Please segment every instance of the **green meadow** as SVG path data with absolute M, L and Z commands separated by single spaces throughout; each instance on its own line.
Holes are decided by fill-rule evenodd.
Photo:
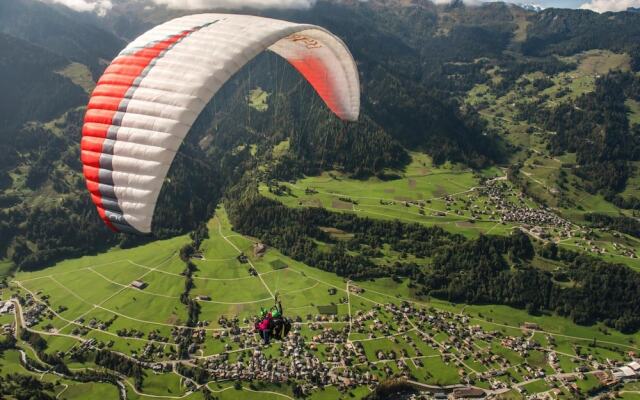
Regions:
M 276 199 L 289 207 L 323 207 L 333 211 L 355 213 L 364 217 L 387 219 L 397 219 L 404 222 L 414 222 L 431 225 L 438 225 L 449 231 L 462 234 L 469 237 L 477 237 L 480 233 L 508 234 L 515 225 L 504 224 L 489 216 L 479 220 L 471 221 L 471 206 L 484 204 L 482 198 L 477 199 L 476 188 L 480 186 L 480 175 L 458 165 L 450 164 L 435 166 L 427 155 L 420 153 L 412 153 L 412 161 L 396 180 L 382 180 L 374 177 L 366 180 L 357 180 L 335 171 L 301 179 L 293 183 L 283 182 L 279 183 L 288 188 L 289 194 L 277 195 L 271 192 L 266 184 L 260 185 L 260 191 L 263 195 Z M 505 174 L 497 168 L 490 168 L 480 173 L 486 178 L 500 178 Z M 454 205 L 446 200 L 453 199 Z
M 84 89 L 87 93 L 91 93 L 95 85 L 91 72 L 88 67 L 80 63 L 72 62 L 64 68 L 56 72 L 67 78 L 77 85 Z
M 333 274 L 313 268 L 289 258 L 270 247 L 262 257 L 253 254 L 254 239 L 235 233 L 221 207 L 208 225 L 210 237 L 202 244 L 203 260 L 194 260 L 197 266 L 191 295 L 209 296 L 210 300 L 202 299 L 200 319 L 208 321 L 207 338 L 200 348 L 199 357 L 205 357 L 225 352 L 224 344 L 212 337 L 220 329 L 217 320 L 221 315 L 252 319 L 261 306 L 271 307 L 275 293 L 280 296 L 287 316 L 305 321 L 308 315 L 317 315 L 321 310 L 334 312 L 338 320 L 325 326 L 340 329 L 345 326 L 341 318 L 359 310 L 366 311 L 377 305 L 407 301 L 426 307 L 469 315 L 472 324 L 516 336 L 521 335 L 523 322 L 536 322 L 542 331 L 535 334 L 544 344 L 550 337 L 563 352 L 573 355 L 579 345 L 584 349 L 596 339 L 596 347 L 590 350 L 596 359 L 603 360 L 639 347 L 640 335 L 624 335 L 599 325 L 590 327 L 577 326 L 564 318 L 552 315 L 530 316 L 524 311 L 502 306 L 468 306 L 415 296 L 407 281 L 397 282 L 388 278 L 355 283 L 365 290 L 359 294 L 348 293 L 348 282 Z M 171 339 L 171 328 L 185 324 L 187 308 L 178 300 L 185 281 L 180 273 L 185 266 L 177 256 L 179 249 L 190 240 L 184 236 L 125 250 L 115 249 L 103 254 L 65 261 L 37 272 L 18 272 L 3 297 L 17 292 L 30 293 L 39 301 L 46 297 L 50 313 L 32 329 L 46 340 L 48 353 L 67 351 L 89 337 L 110 345 L 112 350 L 131 355 L 140 354 L 149 341 L 161 345 L 166 359 L 175 345 Z M 422 342 L 415 333 L 411 333 L 423 356 L 424 368 L 409 364 L 412 373 L 419 381 L 430 384 L 453 384 L 459 382 L 459 368 L 449 361 L 443 361 L 439 351 Z M 179 376 L 173 373 L 157 374 L 147 370 L 141 395 L 128 388 L 131 398 L 151 398 L 155 396 L 184 396 L 186 392 Z M 405 351 L 411 358 L 416 356 L 415 350 L 401 341 L 397 343 L 385 336 L 370 340 L 354 332 L 349 338 L 361 342 L 370 361 L 376 361 L 376 352 L 381 350 Z M 63 398 L 86 398 L 87 393 L 99 393 L 104 399 L 117 398 L 116 387 L 102 384 L 66 383 L 55 389 L 64 392 Z M 249 398 L 281 398 L 292 390 L 287 385 L 254 389 L 244 384 L 242 396 Z M 523 359 L 516 353 L 501 349 L 498 344 L 484 342 L 481 346 L 490 347 L 516 365 Z M 209 384 L 220 399 L 235 397 L 237 391 L 229 385 Z M 334 388 L 327 388 L 314 394 L 311 398 L 335 398 Z M 463 368 L 468 373 L 487 369 L 470 359 Z M 127 329 L 142 332 L 141 337 L 120 337 L 116 332 Z M 301 335 L 309 341 L 317 333 L 302 323 Z M 2 373 L 19 367 L 8 356 L 3 363 Z M 67 360 L 73 368 L 91 368 L 93 363 Z M 142 291 L 129 286 L 132 280 L 141 280 L 149 285 Z M 88 325 L 92 321 L 112 321 L 109 327 L 102 329 Z M 392 315 L 383 310 L 379 316 L 393 327 Z M 148 339 L 152 332 L 168 338 L 168 342 Z M 236 258 L 241 252 L 249 258 L 245 265 Z M 353 392 L 356 397 L 368 393 L 365 387 Z M 259 276 L 250 275 L 249 266 L 254 266 Z M 202 394 L 195 393 L 185 398 L 201 399 Z M 230 343 L 232 354 L 239 349 L 237 344 Z M 443 342 L 448 336 L 437 334 L 436 339 Z M 398 371 L 395 363 L 385 362 L 394 371 Z M 382 373 L 379 367 L 374 373 Z
M 255 87 L 257 88 L 250 90 L 247 98 L 249 106 L 253 108 L 258 111 L 263 112 L 268 110 L 268 98 L 270 94 L 259 87 Z
M 507 198 L 515 204 L 521 201 L 518 190 L 505 180 L 504 172 L 496 168 L 475 172 L 450 164 L 435 166 L 426 154 L 412 153 L 412 161 L 404 171 L 395 171 L 398 175 L 397 179 L 384 180 L 374 177 L 364 180 L 354 179 L 335 171 L 324 173 L 318 176 L 308 176 L 294 182 L 278 182 L 279 187 L 286 190 L 275 190 L 269 184 L 263 183 L 259 186 L 260 194 L 278 201 L 289 207 L 321 207 L 336 212 L 345 212 L 376 219 L 399 220 L 403 222 L 439 226 L 448 231 L 473 238 L 481 234 L 508 235 L 522 223 L 500 221 L 500 212 L 477 189 L 482 186 L 481 178 L 497 179 L 509 187 L 512 194 Z M 594 238 L 585 241 L 581 232 L 585 213 L 597 212 L 615 215 L 622 212 L 598 194 L 590 194 L 579 188 L 583 183 L 580 179 L 571 175 L 572 182 L 565 194 L 571 197 L 574 207 L 553 209 L 573 224 L 571 237 L 560 238 L 560 229 L 552 226 L 545 227 L 553 240 L 567 249 L 589 253 L 610 262 L 625 264 L 640 270 L 640 259 L 625 255 L 620 248 L 628 248 L 640 253 L 640 240 L 628 235 L 621 234 L 616 236 L 607 231 L 593 229 Z M 536 154 L 524 162 L 520 173 L 532 182 L 528 187 L 539 198 L 546 199 L 550 205 L 555 203 L 556 180 L 564 162 L 570 161 L 571 157 L 558 158 Z M 349 234 L 326 228 L 327 232 L 337 239 L 349 239 Z M 384 262 L 397 258 L 397 254 L 384 250 Z M 538 208 L 537 204 L 531 199 L 526 197 L 522 200 L 527 207 Z M 479 210 L 488 210 L 472 219 L 472 213 Z M 412 260 L 419 264 L 424 264 L 426 260 Z M 594 251 L 593 245 L 597 246 L 600 251 Z

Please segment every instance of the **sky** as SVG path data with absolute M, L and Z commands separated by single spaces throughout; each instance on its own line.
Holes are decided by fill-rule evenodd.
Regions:
M 544 7 L 571 8 L 584 8 L 599 12 L 612 11 L 623 11 L 630 7 L 640 7 L 640 0 L 531 0 L 521 1 L 522 3 L 531 3 L 540 5 Z
M 165 5 L 171 8 L 182 9 L 198 9 L 219 7 L 232 8 L 236 7 L 275 8 L 310 8 L 317 0 L 151 0 L 158 4 Z M 508 0 L 514 2 L 536 4 L 545 7 L 572 8 L 580 8 L 592 10 L 597 12 L 616 11 L 622 11 L 630 7 L 640 7 L 640 0 Z M 112 7 L 111 0 L 41 0 L 56 3 L 63 4 L 75 10 L 93 12 L 99 15 L 105 15 Z M 434 0 L 440 4 L 450 0 Z M 464 0 L 477 3 L 478 0 Z M 484 2 L 493 0 L 480 0 Z

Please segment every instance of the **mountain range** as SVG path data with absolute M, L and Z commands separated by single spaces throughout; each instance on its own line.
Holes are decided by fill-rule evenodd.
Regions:
M 635 10 L 601 14 L 586 10 L 543 8 L 534 4 L 435 2 L 427 0 L 319 0 L 304 8 L 244 9 L 240 12 L 323 26 L 344 40 L 357 63 L 362 90 L 359 122 L 338 121 L 293 67 L 273 53 L 262 53 L 231 78 L 202 112 L 182 144 L 162 188 L 150 237 L 112 233 L 101 221 L 85 187 L 79 146 L 86 103 L 102 72 L 127 43 L 157 24 L 193 12 L 154 5 L 146 0 L 112 0 L 105 15 L 74 11 L 57 2 L 13 0 L 0 2 L 0 240 L 0 321 L 6 334 L 0 341 L 0 394 L 22 398 L 86 398 L 148 395 L 205 399 L 251 395 L 320 398 L 408 398 L 418 389 L 462 384 L 503 399 L 556 391 L 564 399 L 638 391 L 632 382 L 606 380 L 629 372 L 640 335 L 640 154 L 640 14 Z M 295 326 L 289 343 L 262 348 L 252 329 L 255 311 L 281 295 Z M 297 378 L 274 380 L 274 370 Z
M 325 26 L 345 39 L 358 61 L 362 77 L 364 122 L 356 129 L 367 133 L 354 134 L 322 152 L 324 160 L 318 160 L 318 139 L 326 124 L 319 117 L 314 128 L 305 132 L 294 131 L 292 151 L 285 162 L 296 165 L 287 174 L 316 172 L 328 163 L 362 177 L 380 173 L 386 168 L 398 168 L 408 161 L 407 151 L 427 151 L 438 164 L 446 161 L 461 162 L 475 168 L 506 162 L 513 151 L 512 145 L 498 135 L 490 134 L 478 112 L 462 106 L 460 99 L 474 86 L 492 78 L 485 72 L 493 68 L 502 71 L 501 90 L 507 90 L 521 74 L 540 69 L 550 74 L 571 67 L 558 58 L 595 48 L 637 53 L 640 26 L 638 14 L 628 12 L 607 16 L 587 11 L 554 9 L 535 12 L 504 3 L 489 3 L 474 8 L 460 3 L 438 6 L 428 1 L 373 0 L 365 3 L 344 1 L 320 1 L 310 10 L 259 10 L 259 14 Z M 136 3 L 117 2 L 108 17 L 97 23 L 94 16 L 31 0 L 17 0 L 0 4 L 0 27 L 3 49 L 0 65 L 6 79 L 2 81 L 4 97 L 0 109 L 0 144 L 4 152 L 2 171 L 3 231 L 5 252 L 26 240 L 23 251 L 34 255 L 48 251 L 60 253 L 58 240 L 51 237 L 64 237 L 47 222 L 49 214 L 71 213 L 81 226 L 101 231 L 95 242 L 64 238 L 64 248 L 88 252 L 99 242 L 111 244 L 118 240 L 99 226 L 85 200 L 78 173 L 77 144 L 83 104 L 94 80 L 125 43 L 152 25 L 182 13 L 163 9 L 149 12 Z M 263 138 L 248 137 L 241 127 L 231 125 L 211 150 L 223 164 L 230 149 L 241 143 L 275 143 L 282 138 L 273 122 L 264 117 Z M 178 200 L 177 187 L 175 200 L 194 213 L 188 217 L 173 215 L 167 205 L 165 222 L 161 217 L 159 232 L 179 232 L 192 227 L 208 208 L 197 194 Z M 195 144 L 209 128 L 201 125 L 184 148 L 196 158 L 204 151 Z M 222 95 L 241 102 L 244 96 L 233 89 L 243 84 L 238 76 Z M 199 195 L 212 196 L 224 192 L 215 182 Z M 220 125 L 230 124 L 219 113 L 211 112 Z M 173 169 L 173 174 L 199 174 L 181 170 L 179 161 Z M 212 162 L 207 168 L 232 168 Z M 55 206 L 41 200 L 61 199 Z M 289 124 L 298 124 L 298 118 L 291 114 Z M 34 216 L 43 213 L 44 227 Z M 256 62 L 257 75 L 265 67 Z M 21 259 L 11 251 L 3 255 Z M 293 107 L 284 98 L 282 107 Z

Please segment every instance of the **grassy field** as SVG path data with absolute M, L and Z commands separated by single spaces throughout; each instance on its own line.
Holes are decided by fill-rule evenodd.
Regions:
M 13 268 L 13 264 L 11 261 L 7 260 L 0 260 L 0 277 L 8 276 L 11 272 Z
M 71 80 L 75 84 L 83 88 L 87 93 L 91 93 L 95 87 L 95 83 L 93 80 L 91 72 L 84 64 L 73 62 L 67 66 L 63 69 L 57 71 L 57 73 Z
M 630 68 L 630 58 L 628 54 L 622 53 L 616 53 L 606 50 L 590 50 L 568 58 L 570 60 L 578 62 L 578 72 L 582 75 L 604 74 L 614 70 L 619 70 L 628 71 Z
M 520 336 L 523 322 L 535 322 L 540 326 L 539 341 L 547 344 L 550 337 L 562 353 L 574 354 L 578 345 L 584 349 L 596 338 L 597 347 L 589 351 L 597 361 L 620 356 L 626 351 L 639 348 L 640 335 L 624 335 L 601 326 L 583 327 L 556 316 L 531 316 L 523 311 L 501 306 L 465 306 L 437 300 L 416 297 L 407 283 L 384 279 L 357 283 L 365 292 L 347 296 L 347 282 L 334 274 L 315 269 L 291 259 L 271 248 L 261 258 L 253 255 L 253 239 L 238 234 L 233 231 L 223 209 L 219 209 L 208 225 L 210 236 L 202 245 L 203 260 L 194 260 L 198 268 L 194 276 L 195 287 L 191 295 L 208 295 L 211 300 L 201 300 L 201 320 L 209 320 L 207 339 L 201 347 L 200 356 L 207 356 L 224 352 L 223 344 L 212 337 L 219 328 L 217 320 L 221 315 L 251 318 L 261 306 L 271 306 L 275 292 L 279 294 L 289 317 L 305 319 L 308 314 L 318 314 L 318 308 L 332 308 L 338 318 L 385 303 L 407 301 L 423 306 L 456 313 L 464 312 L 474 324 L 509 335 Z M 37 300 L 46 297 L 51 313 L 31 329 L 42 333 L 47 342 L 47 352 L 67 351 L 89 337 L 104 343 L 112 342 L 112 349 L 127 354 L 139 354 L 150 341 L 162 345 L 166 359 L 175 343 L 148 339 L 148 335 L 153 332 L 169 338 L 171 329 L 184 323 L 187 313 L 178 298 L 184 284 L 184 277 L 179 274 L 185 266 L 177 257 L 179 248 L 190 240 L 185 236 L 126 250 L 115 249 L 103 254 L 65 261 L 38 272 L 18 272 L 3 297 L 16 293 L 31 293 Z M 445 385 L 459 383 L 459 368 L 443 360 L 438 350 L 424 343 L 412 332 L 423 358 L 425 367 L 410 366 L 413 376 L 424 383 Z M 144 396 L 131 392 L 131 398 L 150 396 L 182 396 L 186 392 L 178 376 L 172 373 L 157 375 L 149 371 L 142 387 Z M 402 341 L 396 343 L 386 336 L 371 340 L 354 332 L 351 341 L 362 341 L 367 357 L 374 362 L 378 350 L 404 352 L 410 357 L 417 356 L 415 350 Z M 114 386 L 71 383 L 61 398 L 86 398 L 87 393 L 100 393 L 103 399 L 118 398 Z M 249 398 L 279 398 L 279 390 L 289 391 L 290 387 L 253 389 L 245 384 L 241 396 Z M 480 347 L 490 347 L 516 365 L 523 361 L 520 355 L 502 348 L 498 343 L 483 342 Z M 237 389 L 212 384 L 219 398 L 238 398 Z M 240 252 L 246 254 L 258 273 L 258 277 L 249 275 L 248 266 L 235 259 Z M 123 329 L 143 332 L 141 337 L 119 337 L 116 332 Z M 311 398 L 335 398 L 332 387 L 314 394 Z M 113 322 L 105 329 L 91 328 L 91 320 Z M 144 290 L 133 289 L 129 284 L 136 279 L 149 283 Z M 469 366 L 477 371 L 484 371 L 488 368 L 469 359 Z M 301 334 L 309 340 L 315 333 L 304 325 Z M 380 318 L 393 326 L 392 315 L 382 311 Z M 72 368 L 90 367 L 91 363 L 72 362 Z M 531 354 L 530 362 L 534 363 L 537 356 L 544 365 L 544 354 Z M 436 340 L 447 341 L 447 336 L 434 332 Z M 363 387 L 352 394 L 357 397 L 367 392 Z M 9 355 L 3 363 L 15 368 Z M 343 323 L 334 321 L 331 326 L 339 330 Z M 196 393 L 186 398 L 200 399 L 202 394 Z M 394 371 L 398 371 L 394 363 L 386 363 Z M 231 352 L 239 348 L 231 343 Z M 78 328 L 86 329 L 87 333 L 78 332 Z M 328 289 L 336 289 L 333 296 Z
M 621 393 L 621 397 L 626 400 L 631 399 L 635 400 L 639 400 L 640 398 L 640 382 L 631 382 L 624 385 L 623 390 Z
M 250 91 L 247 99 L 250 107 L 258 111 L 263 112 L 268 110 L 268 101 L 269 93 L 263 90 L 259 87 L 251 90 Z
M 286 139 L 275 145 L 272 151 L 273 158 L 276 159 L 280 158 L 280 157 L 288 152 L 290 147 L 290 140 Z
M 471 206 L 485 206 L 486 200 L 478 197 L 474 188 L 480 186 L 480 175 L 455 165 L 435 166 L 427 155 L 420 153 L 412 153 L 412 162 L 402 173 L 400 179 L 386 181 L 375 178 L 364 180 L 356 180 L 335 172 L 326 172 L 319 176 L 307 177 L 294 183 L 283 183 L 290 191 L 290 195 L 277 196 L 270 192 L 268 186 L 264 184 L 259 187 L 263 195 L 274 198 L 291 207 L 321 207 L 340 212 L 352 212 L 365 217 L 400 220 L 404 222 L 414 222 L 440 226 L 447 230 L 470 237 L 476 237 L 481 233 L 508 234 L 515 225 L 502 223 L 491 216 L 471 222 Z M 495 167 L 482 172 L 483 177 L 493 178 L 503 176 L 503 172 Z
M 549 386 L 547 384 L 544 380 L 538 380 L 533 382 L 523 386 L 523 387 L 526 391 L 527 394 L 533 394 L 543 392 L 550 390 Z
M 107 399 L 118 397 L 118 389 L 113 385 L 102 383 L 87 383 L 83 384 L 77 384 L 69 386 L 66 390 L 60 392 L 60 399 L 83 399 L 90 400 L 98 398 Z
M 551 315 L 541 316 L 532 316 L 522 312 L 516 312 L 507 306 L 493 306 L 467 306 L 464 311 L 473 317 L 475 322 L 489 329 L 498 329 L 507 334 L 515 334 L 525 322 L 532 322 L 537 324 L 544 333 L 550 332 L 560 351 L 570 354 L 575 355 L 574 346 L 587 346 L 595 340 L 604 348 L 593 352 L 594 357 L 604 360 L 612 356 L 621 357 L 625 352 L 638 346 L 640 342 L 640 335 L 625 335 L 600 325 L 588 327 L 575 325 L 565 318 Z M 547 339 L 541 334 L 536 339 L 541 342 Z M 609 355 L 608 351 L 614 352 Z

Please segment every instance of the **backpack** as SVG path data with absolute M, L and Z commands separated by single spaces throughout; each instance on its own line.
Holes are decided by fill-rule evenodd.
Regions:
M 292 325 L 290 319 L 285 319 L 284 322 L 282 337 L 287 337 L 287 336 L 291 330 Z
M 284 320 L 280 317 L 276 318 L 272 318 L 273 326 L 271 329 L 272 336 L 278 340 L 282 340 L 283 326 L 284 325 L 283 321 Z

